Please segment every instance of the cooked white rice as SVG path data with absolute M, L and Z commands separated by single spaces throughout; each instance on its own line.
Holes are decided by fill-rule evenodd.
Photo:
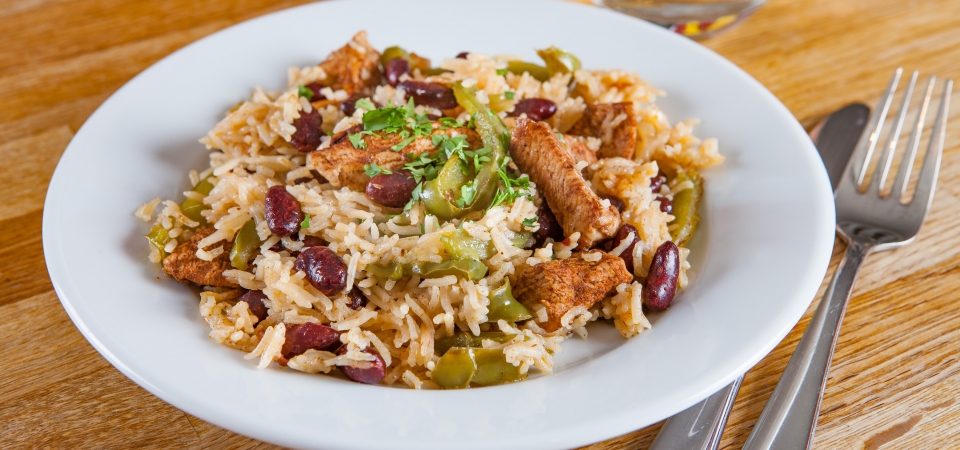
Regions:
M 344 333 L 341 338 L 348 351 L 341 356 L 312 349 L 291 359 L 286 367 L 309 373 L 328 373 L 337 365 L 364 366 L 373 356 L 361 350 L 373 346 L 382 356 L 387 366 L 386 384 L 402 383 L 416 389 L 437 387 L 429 379 L 439 357 L 434 353 L 434 340 L 458 331 L 502 331 L 516 336 L 507 343 L 483 342 L 484 347 L 502 349 L 507 359 L 525 374 L 532 369 L 549 374 L 562 341 L 575 333 L 586 338 L 585 324 L 601 318 L 611 319 L 623 337 L 631 337 L 651 327 L 641 308 L 641 282 L 619 285 L 616 294 L 591 308 L 574 308 L 561 319 L 561 329 L 546 334 L 533 319 L 517 327 L 505 322 L 487 323 L 489 291 L 528 266 L 571 256 L 579 236 L 568 237 L 569 244 L 549 242 L 540 248 L 522 249 L 510 244 L 511 233 L 532 230 L 521 223 L 536 214 L 537 206 L 529 197 L 495 207 L 469 221 L 440 223 L 418 206 L 396 217 L 361 193 L 313 181 L 296 185 L 293 180 L 310 175 L 305 156 L 290 145 L 294 120 L 313 106 L 298 94 L 297 87 L 326 77 L 320 66 L 288 69 L 288 88 L 282 92 L 267 92 L 257 87 L 201 140 L 211 150 L 209 168 L 190 177 L 194 184 L 204 177 L 215 186 L 207 196 L 187 192 L 210 207 L 201 214 L 217 230 L 200 242 L 200 248 L 232 238 L 252 218 L 264 243 L 250 271 L 228 270 L 223 275 L 244 288 L 264 291 L 270 316 L 259 325 L 245 302 L 237 302 L 240 290 L 208 289 L 200 294 L 200 314 L 210 327 L 210 339 L 244 351 L 263 369 L 279 358 L 286 325 L 310 322 L 324 323 Z M 655 250 L 671 236 L 667 225 L 674 217 L 661 211 L 649 184 L 664 163 L 676 168 L 697 169 L 721 162 L 715 139 L 698 140 L 692 133 L 694 119 L 672 125 L 652 102 L 664 94 L 632 73 L 619 70 L 579 70 L 540 82 L 529 75 L 497 74 L 509 58 L 472 53 L 465 59 L 447 58 L 438 65 L 451 72 L 434 77 L 447 81 L 466 80 L 477 85 L 481 101 L 511 90 L 515 100 L 537 97 L 554 101 L 559 109 L 547 122 L 559 132 L 565 132 L 579 119 L 588 103 L 632 101 L 638 121 L 637 146 L 633 159 L 603 159 L 585 169 L 596 192 L 625 200 L 624 220 L 637 228 L 640 242 L 634 250 L 637 276 L 645 277 Z M 346 293 L 327 298 L 294 269 L 295 258 L 288 253 L 270 250 L 280 239 L 271 235 L 265 221 L 264 198 L 269 187 L 284 184 L 311 219 L 302 234 L 321 237 L 348 265 L 348 287 L 357 286 L 370 301 L 362 310 L 350 310 Z M 395 261 L 443 261 L 445 253 L 440 238 L 460 226 L 475 238 L 492 242 L 497 252 L 485 262 L 490 271 L 484 279 L 473 281 L 449 277 L 430 279 L 411 278 L 395 281 L 379 278 L 365 269 L 371 264 L 385 265 Z M 136 217 L 149 222 L 159 206 L 157 222 L 171 238 L 163 249 L 166 254 L 189 239 L 198 224 L 184 215 L 174 201 L 153 199 L 136 211 Z M 337 132 L 361 122 L 363 109 L 348 117 L 333 105 L 320 108 L 324 131 Z M 403 103 L 404 92 L 386 85 L 378 87 L 372 99 L 382 105 Z M 346 100 L 347 92 L 324 90 L 327 99 Z M 681 287 L 686 286 L 686 248 L 682 249 Z M 668 186 L 661 194 L 669 197 L 691 185 Z M 197 257 L 208 261 L 220 254 L 215 251 L 198 250 Z M 595 151 L 604 139 L 587 138 L 584 142 Z M 151 261 L 159 262 L 163 254 L 151 245 Z M 299 242 L 284 238 L 287 248 L 298 249 Z M 533 308 L 534 315 L 545 321 L 545 309 Z M 617 256 L 626 249 L 623 245 L 610 252 Z M 623 116 L 606 123 L 611 130 Z M 514 119 L 504 118 L 510 128 Z

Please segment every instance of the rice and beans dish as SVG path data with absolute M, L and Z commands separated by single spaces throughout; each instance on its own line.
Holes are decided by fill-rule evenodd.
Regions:
M 698 170 L 722 161 L 715 139 L 698 140 L 692 133 L 693 119 L 671 125 L 652 102 L 663 93 L 626 70 L 585 70 L 576 56 L 555 47 L 537 51 L 543 65 L 509 57 L 466 52 L 433 65 L 430 60 L 395 46 L 378 53 L 362 31 L 316 66 L 290 68 L 285 92 L 254 90 L 249 99 L 234 106 L 201 142 L 209 149 L 210 167 L 188 174 L 192 187 L 180 201 L 153 199 L 135 213 L 153 226 L 147 235 L 151 260 L 177 281 L 199 287 L 199 311 L 215 342 L 243 351 L 262 368 L 276 364 L 308 373 L 339 374 L 356 382 L 427 388 L 463 388 L 519 381 L 532 372 L 550 373 L 563 341 L 575 334 L 587 338 L 587 323 L 607 321 L 627 339 L 651 327 L 643 312 L 666 309 L 687 282 L 687 242 L 695 230 L 703 184 Z

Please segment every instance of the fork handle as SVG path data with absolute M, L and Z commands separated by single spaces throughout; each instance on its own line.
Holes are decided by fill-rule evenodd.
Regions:
M 841 322 L 862 262 L 873 246 L 850 241 L 843 259 L 776 387 L 742 449 L 751 450 L 784 449 L 788 450 L 811 449 L 822 397 Z

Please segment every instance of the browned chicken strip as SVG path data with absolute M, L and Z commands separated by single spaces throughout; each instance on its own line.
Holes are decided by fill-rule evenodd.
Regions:
M 518 119 L 511 136 L 511 155 L 519 169 L 530 176 L 544 196 L 566 236 L 580 231 L 579 245 L 583 248 L 590 248 L 594 243 L 614 235 L 617 231 L 621 222 L 620 215 L 616 208 L 610 205 L 604 206 L 601 199 L 594 193 L 576 166 L 576 161 L 560 142 L 558 137 L 546 123 L 523 119 Z
M 570 154 L 576 162 L 584 161 L 591 164 L 597 161 L 597 154 L 592 150 L 582 141 L 577 136 L 567 135 L 563 135 L 561 142 L 563 146 Z
M 353 145 L 348 136 L 362 131 L 362 125 L 358 125 L 333 136 L 330 147 L 311 152 L 308 159 L 308 165 L 316 170 L 333 185 L 338 187 L 345 186 L 353 190 L 363 191 L 370 178 L 364 170 L 364 166 L 372 163 L 389 170 L 398 170 L 411 160 L 409 155 L 418 155 L 425 152 L 432 152 L 437 150 L 432 141 L 433 134 L 445 134 L 449 136 L 466 135 L 469 148 L 480 148 L 482 144 L 476 132 L 467 128 L 455 128 L 441 129 L 436 124 L 432 134 L 416 138 L 400 150 L 395 152 L 391 148 L 404 140 L 398 133 L 384 134 L 362 135 L 364 144 L 357 148 Z
M 368 43 L 365 31 L 360 31 L 345 46 L 333 52 L 319 65 L 324 71 L 326 76 L 320 83 L 334 90 L 342 89 L 349 93 L 371 90 L 381 83 L 381 75 L 378 64 L 380 54 Z
M 597 153 L 597 158 L 623 157 L 632 160 L 636 145 L 636 130 L 637 124 L 632 103 L 625 102 L 621 103 L 601 103 L 587 106 L 581 119 L 567 132 L 573 135 L 600 138 L 602 143 Z
M 211 227 L 198 230 L 188 242 L 179 245 L 164 259 L 162 264 L 164 272 L 183 284 L 193 283 L 203 286 L 230 287 L 235 288 L 239 286 L 224 277 L 223 272 L 232 268 L 229 259 L 229 254 L 232 248 L 232 242 L 222 242 L 209 246 L 206 251 L 223 245 L 224 252 L 211 261 L 204 261 L 196 256 L 199 241 L 213 233 L 215 229 Z
M 613 292 L 621 283 L 630 283 L 634 277 L 627 269 L 622 259 L 603 252 L 595 251 L 587 253 L 574 253 L 570 258 L 563 260 L 555 260 L 528 267 L 519 274 L 514 291 L 515 296 L 526 306 L 532 310 L 540 303 L 546 308 L 548 320 L 539 324 L 544 330 L 551 332 L 560 328 L 562 317 L 572 309 L 578 306 L 589 308 Z M 594 262 L 584 259 L 585 254 L 600 255 L 600 259 Z

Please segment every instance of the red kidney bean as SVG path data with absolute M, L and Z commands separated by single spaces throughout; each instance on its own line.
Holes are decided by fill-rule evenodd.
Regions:
M 413 97 L 414 101 L 417 105 L 422 105 L 439 109 L 449 109 L 457 107 L 457 102 L 453 90 L 441 84 L 412 80 L 408 80 L 399 83 L 398 88 L 403 89 L 408 97 Z
M 542 246 L 545 242 L 547 238 L 551 238 L 556 242 L 561 242 L 564 238 L 564 233 L 554 214 L 552 212 L 546 202 L 543 202 L 537 213 L 539 228 L 534 234 L 535 241 L 538 247 Z
M 389 61 L 388 61 L 384 69 L 384 74 L 387 81 L 391 86 L 396 87 L 400 82 L 401 75 L 409 74 L 411 70 L 409 62 L 403 58 L 395 58 Z
M 258 318 L 258 322 L 265 320 L 268 315 L 268 311 L 264 302 L 267 298 L 263 292 L 259 290 L 250 290 L 240 297 L 238 301 L 241 302 L 246 302 L 251 313 Z
M 293 124 L 296 129 L 291 138 L 291 143 L 299 152 L 309 152 L 317 149 L 321 143 L 321 138 L 325 135 L 321 128 L 322 122 L 322 118 L 316 108 L 312 108 L 309 113 L 301 111 L 299 118 L 294 120 Z
M 368 347 L 362 351 L 376 356 L 375 361 L 369 361 L 369 367 L 365 368 L 358 368 L 344 365 L 338 367 L 348 378 L 354 381 L 367 384 L 376 384 L 383 380 L 386 370 L 386 366 L 382 357 L 375 349 Z M 344 355 L 347 351 L 347 347 L 343 345 L 337 353 L 339 355 Z
M 660 208 L 661 212 L 668 213 L 668 214 L 672 213 L 672 203 L 667 197 L 660 196 L 655 199 L 660 202 Z
M 460 52 L 456 57 L 456 58 L 461 59 L 467 59 L 469 52 Z
M 517 117 L 525 113 L 531 120 L 541 121 L 545 120 L 553 116 L 557 112 L 557 107 L 555 103 L 549 100 L 540 98 L 530 98 L 519 100 L 515 105 L 513 111 L 507 115 L 511 117 Z
M 327 99 L 321 92 L 322 88 L 327 87 L 318 82 L 314 82 L 306 85 L 304 87 L 310 90 L 313 96 L 310 98 L 310 102 Z
M 615 207 L 618 211 L 622 213 L 625 208 L 625 202 L 621 199 L 615 196 L 609 195 L 600 195 L 600 198 L 609 200 L 610 204 Z
M 265 212 L 269 228 L 275 235 L 282 236 L 289 236 L 299 231 L 304 216 L 299 203 L 294 196 L 287 191 L 284 185 L 277 185 L 270 188 L 266 194 L 265 205 Z
M 651 309 L 660 311 L 668 309 L 676 293 L 680 266 L 679 250 L 673 242 L 667 240 L 655 252 L 647 279 L 642 291 L 642 303 Z
M 325 245 L 325 242 L 321 238 L 314 236 L 308 236 L 303 237 L 302 241 L 303 247 L 306 248 L 312 247 L 321 246 Z
M 657 174 L 659 175 L 650 180 L 650 188 L 653 193 L 657 193 L 661 190 L 663 185 L 666 181 L 666 177 L 661 174 Z
M 355 310 L 362 308 L 367 305 L 368 301 L 367 297 L 363 293 L 358 287 L 354 286 L 348 294 L 348 300 L 347 306 L 352 309 Z
M 626 240 L 630 233 L 634 233 L 632 239 L 627 247 L 619 255 L 621 259 L 623 259 L 627 269 L 630 273 L 634 273 L 634 259 L 633 252 L 636 245 L 639 240 L 638 230 L 633 226 L 629 224 L 624 224 L 618 231 L 614 238 L 606 242 L 606 250 L 609 251 L 620 246 L 624 240 Z
M 341 258 L 329 248 L 324 246 L 316 246 L 303 249 L 297 257 L 295 264 L 295 269 L 304 272 L 311 285 L 329 297 L 342 292 L 346 286 L 347 267 Z
M 409 171 L 404 170 L 386 174 L 382 173 L 372 178 L 367 184 L 365 190 L 368 197 L 373 201 L 381 205 L 394 208 L 404 207 L 412 197 L 412 193 L 418 184 Z
M 286 324 L 285 340 L 281 350 L 281 355 L 286 359 L 290 359 L 305 352 L 310 349 L 325 351 L 335 351 L 341 346 L 340 335 L 342 333 L 325 324 L 319 324 L 309 322 L 301 324 Z

